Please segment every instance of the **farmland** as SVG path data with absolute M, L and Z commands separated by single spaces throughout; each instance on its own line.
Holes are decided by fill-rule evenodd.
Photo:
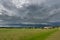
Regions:
M 26 29 L 22 28 L 24 29 L 19 29 L 15 28 L 14 30 L 14 28 L 12 29 L 0 28 L 0 40 L 43 40 L 48 39 L 46 38 L 57 31 L 59 30 L 55 28 L 56 29 Z

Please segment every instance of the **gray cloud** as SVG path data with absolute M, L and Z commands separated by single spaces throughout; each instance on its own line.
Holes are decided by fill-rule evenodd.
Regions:
M 42 23 L 54 21 L 60 21 L 60 0 L 29 0 L 29 1 L 28 5 L 27 3 L 22 5 L 24 7 L 18 8 L 17 7 L 13 2 L 12 4 L 12 0 L 0 0 L 0 5 L 1 3 L 0 7 L 2 4 L 2 8 L 1 6 L 2 9 L 0 9 L 1 10 L 0 13 L 2 13 L 2 15 L 0 15 L 0 20 L 4 20 L 2 21 L 0 21 L 0 25 L 1 23 L 4 24 L 13 24 L 16 23 L 14 24 L 26 23 L 24 22 L 29 23 Z M 27 6 L 26 7 L 26 5 L 27 5 Z

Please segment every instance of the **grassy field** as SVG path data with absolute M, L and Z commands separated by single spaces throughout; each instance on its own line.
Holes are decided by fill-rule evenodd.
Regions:
M 0 31 L 0 40 L 45 40 L 48 36 L 57 31 L 59 30 L 57 29 L 5 29 L 1 28 Z
M 56 32 L 50 35 L 46 40 L 60 40 L 60 28 L 59 31 Z

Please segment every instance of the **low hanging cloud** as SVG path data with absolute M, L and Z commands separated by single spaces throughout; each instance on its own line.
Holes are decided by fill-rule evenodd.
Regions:
M 0 20 L 3 20 L 1 21 L 0 21 L 0 25 L 1 23 L 4 24 L 13 24 L 16 23 L 14 24 L 27 23 L 42 23 L 51 22 L 60 21 L 60 15 L 59 17 L 60 13 L 60 0 L 0 0 Z

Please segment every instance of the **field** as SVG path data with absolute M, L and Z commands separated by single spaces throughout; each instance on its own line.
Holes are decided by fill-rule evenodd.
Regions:
M 57 29 L 19 29 L 15 28 L 14 30 L 14 28 L 12 29 L 0 28 L 0 40 L 46 40 L 48 37 L 49 36 L 57 31 L 59 30 Z

